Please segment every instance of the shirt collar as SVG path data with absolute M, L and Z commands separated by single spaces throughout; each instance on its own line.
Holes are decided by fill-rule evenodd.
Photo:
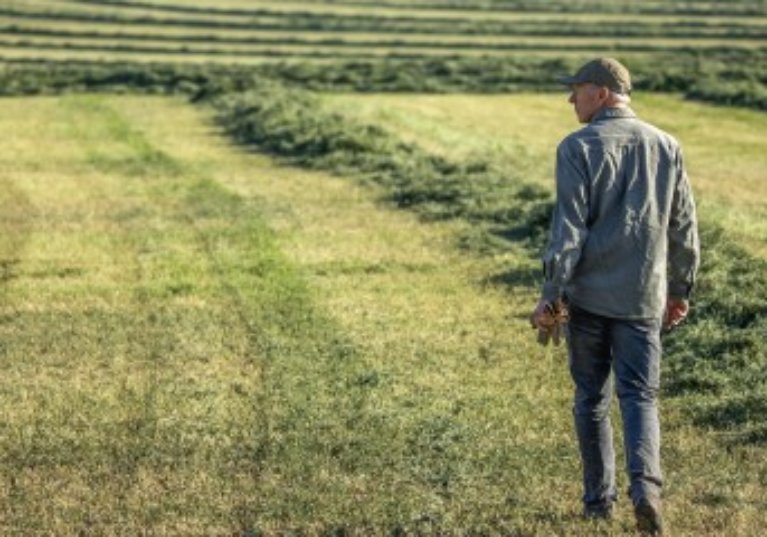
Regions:
M 636 115 L 632 109 L 627 107 L 604 107 L 597 112 L 592 118 L 591 122 L 594 122 L 609 119 L 636 118 Z

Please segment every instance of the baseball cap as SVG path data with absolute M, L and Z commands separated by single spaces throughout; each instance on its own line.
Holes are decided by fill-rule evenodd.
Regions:
M 597 58 L 586 63 L 572 76 L 559 77 L 558 81 L 563 84 L 568 85 L 587 83 L 592 83 L 600 86 L 604 86 L 617 93 L 628 95 L 631 91 L 631 85 L 630 74 L 627 68 L 615 59 L 611 58 Z

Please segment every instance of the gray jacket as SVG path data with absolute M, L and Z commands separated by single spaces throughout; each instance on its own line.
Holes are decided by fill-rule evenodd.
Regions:
M 545 281 L 541 298 L 550 302 L 564 296 L 571 304 L 596 314 L 623 319 L 658 318 L 663 314 L 667 295 L 685 299 L 692 289 L 699 262 L 699 247 L 695 207 L 679 144 L 672 136 L 642 121 L 629 108 L 604 108 L 597 113 L 589 124 L 565 138 L 558 147 L 556 166 L 556 201 L 549 245 L 543 257 Z

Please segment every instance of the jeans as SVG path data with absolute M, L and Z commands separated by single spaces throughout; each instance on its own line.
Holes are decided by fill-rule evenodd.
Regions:
M 662 483 L 660 464 L 660 431 L 657 400 L 660 378 L 661 345 L 660 340 L 661 319 L 628 320 L 602 317 L 571 306 L 568 336 L 570 371 L 575 384 L 575 395 L 573 411 L 583 468 L 584 500 L 586 508 L 598 508 L 610 506 L 617 498 L 615 482 L 615 459 L 609 410 L 612 393 L 613 377 L 620 404 L 623 425 L 626 467 L 630 483 L 629 493 L 634 504 L 646 496 L 659 496 Z

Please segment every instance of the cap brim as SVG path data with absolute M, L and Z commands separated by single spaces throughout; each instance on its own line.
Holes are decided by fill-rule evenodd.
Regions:
M 563 85 L 570 86 L 574 84 L 578 83 L 578 79 L 574 76 L 561 76 L 557 78 L 558 82 Z

